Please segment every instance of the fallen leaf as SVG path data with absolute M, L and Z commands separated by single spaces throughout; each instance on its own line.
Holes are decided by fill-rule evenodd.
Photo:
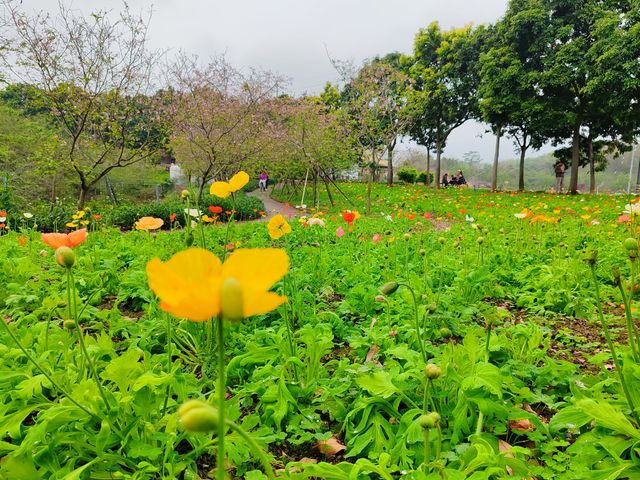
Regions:
M 330 456 L 336 455 L 338 453 L 346 449 L 346 447 L 342 444 L 334 437 L 333 437 L 328 440 L 320 440 L 317 442 L 316 447 L 319 451 L 325 455 Z
M 513 420 L 509 421 L 509 427 L 511 430 L 522 431 L 526 432 L 529 431 L 533 431 L 535 428 L 534 424 L 529 420 L 524 419 L 520 420 Z
M 379 350 L 378 346 L 374 344 L 375 345 L 372 345 L 367 354 L 365 360 L 365 362 L 371 362 L 377 354 Z

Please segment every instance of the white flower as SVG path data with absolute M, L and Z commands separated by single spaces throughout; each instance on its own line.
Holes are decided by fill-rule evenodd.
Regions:
M 633 204 L 629 204 L 625 205 L 624 213 L 631 215 L 640 215 L 640 203 L 635 203 Z
M 0 223 L 4 223 L 6 221 L 6 217 L 0 217 Z
M 198 225 L 198 223 L 194 220 L 192 220 L 191 223 L 191 228 L 196 228 Z
M 600 223 L 599 221 L 594 219 L 593 221 L 592 219 L 591 223 L 590 221 L 591 225 L 599 225 Z
M 387 215 L 386 214 L 385 219 L 389 221 L 393 221 L 393 217 L 391 215 Z
M 516 213 L 518 214 L 514 214 L 514 217 L 518 219 L 523 219 L 527 217 L 527 213 Z
M 468 214 L 465 216 L 465 220 L 469 223 L 472 223 L 476 220 Z
M 24 212 L 23 214 L 24 218 L 29 219 L 33 218 L 33 214 L 29 212 Z
M 316 218 L 310 218 L 307 223 L 311 226 L 313 225 L 317 225 L 321 227 L 325 227 L 325 223 L 322 219 Z
M 189 216 L 198 218 L 199 217 L 202 215 L 202 211 L 192 208 L 191 209 L 185 208 L 184 211 Z

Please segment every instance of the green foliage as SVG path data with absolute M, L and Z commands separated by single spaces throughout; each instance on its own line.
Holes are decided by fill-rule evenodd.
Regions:
M 416 169 L 408 168 L 401 168 L 397 173 L 398 178 L 403 182 L 412 184 L 415 183 L 418 178 L 418 173 Z M 426 179 L 426 172 L 424 176 Z

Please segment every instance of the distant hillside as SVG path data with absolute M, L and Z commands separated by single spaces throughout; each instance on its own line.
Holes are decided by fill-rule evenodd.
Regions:
M 527 158 L 525 162 L 525 189 L 530 190 L 547 190 L 553 188 L 555 181 L 553 165 L 556 161 L 551 153 Z M 596 172 L 597 192 L 626 192 L 629 178 L 629 169 L 631 158 L 631 152 L 627 152 L 622 157 L 610 159 L 607 169 L 603 172 Z M 442 173 L 448 172 L 453 173 L 458 170 L 462 170 L 471 184 L 490 185 L 492 164 L 480 162 L 479 156 L 470 153 L 466 159 L 442 158 Z M 498 184 L 500 189 L 516 189 L 518 180 L 518 169 L 519 161 L 514 159 L 499 162 Z M 426 170 L 426 153 L 415 149 L 411 149 L 397 154 L 396 161 L 398 165 L 406 165 L 421 170 Z M 640 148 L 636 146 L 635 164 L 632 170 L 632 180 L 631 189 L 634 190 L 637 171 L 640 158 Z M 588 192 L 589 186 L 589 172 L 587 168 L 581 168 L 579 174 L 579 184 L 584 184 Z M 431 172 L 435 171 L 434 161 L 432 157 Z M 570 171 L 567 171 L 566 182 Z

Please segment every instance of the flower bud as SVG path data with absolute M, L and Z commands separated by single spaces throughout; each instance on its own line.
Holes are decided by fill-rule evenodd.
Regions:
M 590 250 L 587 254 L 585 258 L 585 260 L 588 265 L 593 266 L 596 264 L 598 255 L 598 251 L 596 250 Z
M 188 400 L 178 409 L 177 414 L 183 427 L 188 431 L 195 432 L 205 432 L 216 431 L 219 421 L 219 412 L 216 408 L 205 402 L 198 400 Z
M 77 328 L 77 324 L 75 320 L 71 319 L 68 319 L 64 321 L 63 324 L 64 329 L 70 330 L 74 330 Z
M 438 378 L 441 376 L 442 372 L 441 368 L 434 364 L 430 363 L 425 366 L 425 375 L 426 375 L 428 379 L 433 380 Z
M 186 200 L 184 199 L 188 199 L 191 197 L 191 193 L 189 190 L 185 189 L 186 190 L 182 190 L 181 195 L 181 199 Z
M 419 255 L 423 257 L 426 256 L 426 252 L 427 253 L 425 249 L 420 249 L 419 251 Z
M 41 257 L 45 257 L 49 255 L 47 254 L 50 253 L 46 250 L 44 249 L 40 251 L 39 254 Z
M 185 243 L 186 247 L 190 247 L 193 243 L 194 241 L 194 237 L 192 231 L 188 231 L 185 235 Z
M 439 237 L 438 241 L 442 246 L 445 242 L 445 238 L 443 237 Z
M 638 243 L 636 239 L 634 238 L 628 238 L 624 240 L 623 244 L 626 250 L 630 252 L 633 251 L 637 252 L 638 250 Z
M 382 303 L 386 302 L 386 298 L 382 295 L 378 295 L 375 297 L 375 301 L 381 303 Z
M 76 259 L 75 254 L 72 249 L 66 246 L 61 246 L 55 251 L 55 255 L 56 261 L 60 266 L 67 268 L 72 268 L 75 263 Z
M 411 237 L 412 236 L 408 233 L 406 233 L 403 235 L 403 239 L 406 241 L 408 241 Z
M 431 413 L 421 415 L 418 419 L 420 427 L 424 429 L 435 428 L 441 419 L 440 415 L 436 412 L 429 412 Z
M 612 268 L 613 280 L 614 286 L 619 286 L 621 283 L 621 275 L 619 267 L 615 266 Z
M 477 242 L 480 246 L 484 241 L 484 237 L 481 236 L 477 238 Z
M 441 327 L 439 331 L 441 337 L 447 339 L 445 338 L 449 338 L 453 335 L 452 334 L 451 330 L 447 327 Z
M 242 287 L 239 281 L 233 277 L 229 277 L 224 280 L 221 286 L 220 297 L 220 304 L 221 314 L 224 319 L 231 321 L 240 321 L 243 317 L 243 296 Z
M 435 303 L 431 303 L 426 306 L 426 310 L 430 313 L 435 313 L 437 309 L 437 304 Z
M 384 284 L 380 289 L 381 292 L 385 295 L 390 295 L 394 293 L 398 290 L 399 286 L 398 282 L 392 281 Z

